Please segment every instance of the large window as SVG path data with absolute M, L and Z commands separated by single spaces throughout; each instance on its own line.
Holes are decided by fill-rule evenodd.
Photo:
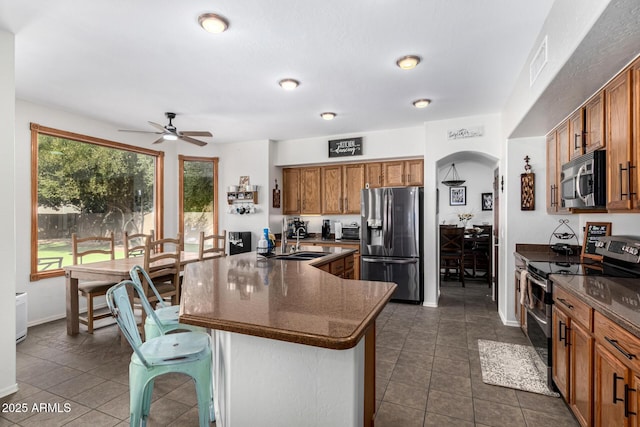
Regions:
M 159 237 L 162 233 L 162 166 L 164 153 L 41 126 L 31 123 L 32 161 L 32 185 L 31 280 L 63 275 L 62 267 L 71 264 L 71 235 L 76 232 L 79 237 L 114 234 L 116 241 L 116 257 L 123 257 L 122 243 L 124 232 L 147 232 L 154 230 Z
M 179 175 L 180 231 L 184 237 L 184 250 L 194 252 L 198 251 L 199 233 L 203 230 L 207 235 L 218 232 L 217 185 L 218 181 L 217 176 L 218 158 L 211 158 L 179 156 Z

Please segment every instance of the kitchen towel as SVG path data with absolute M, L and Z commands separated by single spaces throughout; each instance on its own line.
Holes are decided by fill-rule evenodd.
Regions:
M 529 285 L 527 277 L 528 273 L 526 269 L 521 271 L 520 276 L 520 305 L 524 306 L 527 299 L 527 297 L 530 291 L 529 289 Z M 529 303 L 531 301 L 530 297 L 529 299 Z

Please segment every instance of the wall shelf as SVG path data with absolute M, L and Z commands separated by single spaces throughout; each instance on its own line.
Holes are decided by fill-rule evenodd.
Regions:
M 229 205 L 237 203 L 249 203 L 258 204 L 258 191 L 240 191 L 236 192 L 227 192 L 227 200 Z

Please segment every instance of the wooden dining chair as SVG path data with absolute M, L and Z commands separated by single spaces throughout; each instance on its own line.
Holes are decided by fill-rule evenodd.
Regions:
M 90 236 L 79 238 L 76 233 L 72 233 L 72 262 L 74 266 L 82 263 L 100 261 L 107 259 L 115 260 L 115 244 L 113 232 L 110 232 L 107 237 L 101 236 Z M 78 286 L 79 294 L 86 298 L 87 302 L 87 312 L 86 316 L 79 315 L 79 322 L 87 326 L 88 334 L 93 334 L 94 328 L 94 321 L 112 316 L 109 312 L 97 313 L 94 310 L 94 298 L 106 295 L 107 290 L 116 283 L 106 281 L 79 281 Z
M 155 239 L 153 230 L 151 230 L 149 234 L 142 233 L 138 233 L 130 234 L 126 231 L 124 233 L 124 252 L 125 258 L 136 257 L 144 255 L 145 246 L 147 237 L 153 241 Z
M 445 277 L 449 276 L 449 270 L 452 268 L 456 269 L 458 273 L 459 279 L 463 287 L 465 286 L 464 277 L 464 267 L 465 263 L 464 259 L 465 255 L 464 246 L 464 227 L 447 227 L 439 226 L 440 244 L 440 268 L 445 270 Z
M 204 232 L 200 232 L 199 247 L 199 259 L 202 260 L 206 258 L 211 258 L 225 256 L 226 254 L 226 230 L 222 230 L 222 233 L 218 235 L 212 234 L 206 236 Z

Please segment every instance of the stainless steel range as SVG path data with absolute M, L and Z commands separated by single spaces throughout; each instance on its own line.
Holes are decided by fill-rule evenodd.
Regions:
M 563 261 L 546 262 L 536 261 L 527 263 L 528 280 L 529 284 L 526 307 L 526 316 L 527 334 L 531 343 L 547 366 L 547 375 L 548 385 L 552 388 L 552 339 L 551 322 L 553 298 L 553 283 L 548 277 L 553 274 L 578 275 L 594 275 L 612 277 L 640 278 L 640 237 L 634 236 L 602 236 L 596 243 L 596 253 L 603 256 L 602 262 L 571 262 L 568 257 Z

